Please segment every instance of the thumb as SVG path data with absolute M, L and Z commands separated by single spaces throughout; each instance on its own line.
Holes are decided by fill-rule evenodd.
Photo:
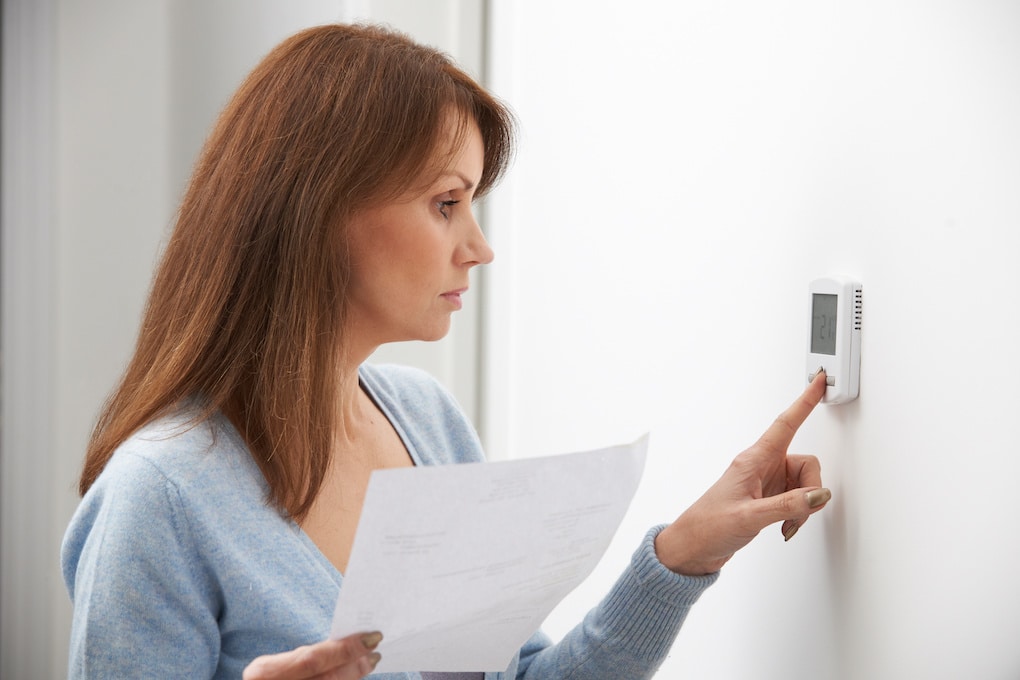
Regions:
M 809 515 L 821 509 L 831 498 L 831 491 L 826 488 L 799 488 L 763 499 L 758 502 L 758 516 L 762 528 L 775 522 L 787 520 L 803 520 Z

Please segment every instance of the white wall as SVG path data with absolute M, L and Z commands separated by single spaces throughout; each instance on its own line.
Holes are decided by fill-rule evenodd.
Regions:
M 0 678 L 58 677 L 65 672 L 70 606 L 59 571 L 58 552 L 63 532 L 77 502 L 76 482 L 87 437 L 99 408 L 130 355 L 150 277 L 192 163 L 216 114 L 249 69 L 278 41 L 302 27 L 330 21 L 364 19 L 386 22 L 450 53 L 478 74 L 482 67 L 483 0 L 444 0 L 423 5 L 395 0 L 304 0 L 284 3 L 273 0 L 164 0 L 140 2 L 133 0 L 4 0 L 3 229 L 3 442 L 0 451 Z M 479 316 L 476 296 L 465 308 L 448 339 L 432 345 L 397 345 L 376 358 L 425 366 L 447 384 L 468 410 L 477 411 L 476 365 Z
M 524 142 L 511 180 L 492 201 L 494 228 L 487 402 L 491 448 L 522 456 L 588 448 L 653 432 L 650 458 L 639 497 L 602 567 L 548 621 L 548 631 L 559 636 L 605 591 L 649 524 L 673 519 L 797 394 L 803 385 L 808 281 L 820 275 L 845 272 L 864 282 L 862 397 L 846 407 L 819 407 L 792 447 L 819 455 L 835 500 L 788 544 L 774 526 L 731 562 L 693 612 L 660 678 L 1020 678 L 1020 597 L 1018 540 L 1020 457 L 1020 364 L 1012 356 L 1020 331 L 1020 4 L 987 0 L 636 2 L 519 0 L 495 5 L 491 83 L 518 109 Z

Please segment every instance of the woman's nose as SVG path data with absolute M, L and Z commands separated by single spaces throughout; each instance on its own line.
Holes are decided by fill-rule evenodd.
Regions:
M 480 226 L 472 214 L 470 221 L 469 232 L 465 242 L 464 253 L 462 263 L 472 266 L 480 264 L 487 264 L 493 261 L 494 253 L 488 243 Z

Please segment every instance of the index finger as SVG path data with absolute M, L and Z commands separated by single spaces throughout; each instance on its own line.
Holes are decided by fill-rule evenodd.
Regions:
M 825 393 L 826 386 L 825 373 L 820 369 L 811 382 L 797 400 L 782 413 L 776 419 L 761 437 L 760 441 L 784 450 L 788 447 L 799 428 L 821 400 Z

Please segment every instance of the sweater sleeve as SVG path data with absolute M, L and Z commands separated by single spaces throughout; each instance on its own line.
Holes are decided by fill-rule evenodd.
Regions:
M 215 615 L 219 605 L 215 587 L 196 547 L 179 491 L 147 459 L 126 454 L 110 464 L 117 466 L 88 492 L 66 533 L 62 549 L 62 572 L 74 605 L 70 646 L 69 677 L 150 677 L 171 669 L 181 677 L 208 678 L 215 674 L 219 653 L 219 632 Z
M 705 590 L 718 579 L 718 573 L 697 577 L 682 576 L 669 571 L 657 558 L 654 549 L 654 538 L 663 527 L 658 526 L 649 531 L 624 572 L 602 602 L 587 614 L 584 620 L 554 646 L 542 632 L 533 636 L 521 650 L 517 676 L 520 680 L 559 679 L 607 680 L 621 678 L 650 678 L 666 657 L 691 607 Z

